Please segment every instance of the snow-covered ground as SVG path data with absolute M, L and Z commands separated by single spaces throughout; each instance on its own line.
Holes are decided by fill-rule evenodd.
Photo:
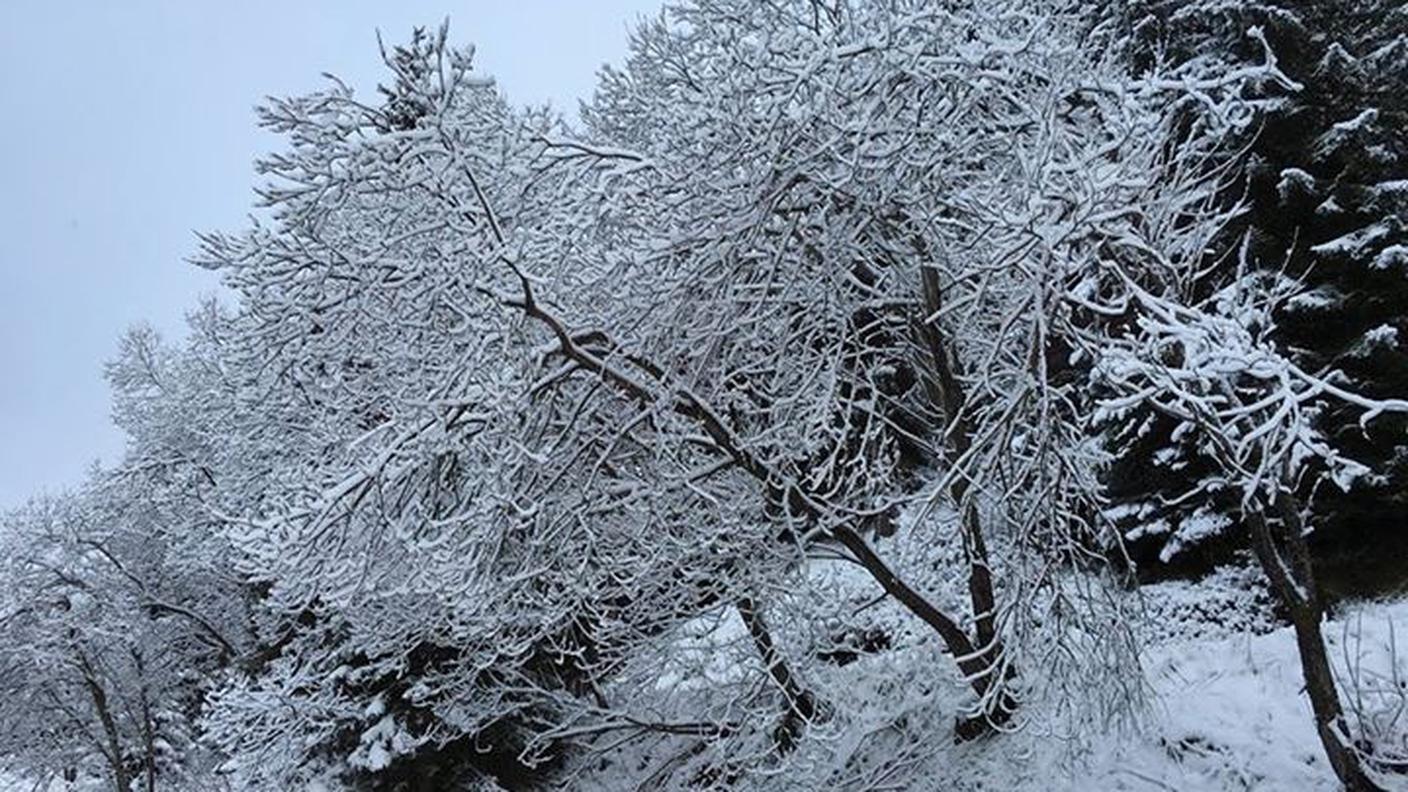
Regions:
M 1221 573 L 1197 584 L 1172 583 L 1142 588 L 1148 706 L 1131 723 L 1071 740 L 1056 737 L 1048 724 L 1033 723 L 1015 733 L 957 746 L 950 737 L 953 719 L 966 694 L 943 657 L 916 631 L 891 650 L 865 656 L 842 667 L 813 665 L 811 683 L 845 715 L 820 725 L 789 766 L 772 778 L 743 779 L 741 789 L 915 790 L 921 792 L 1008 790 L 1039 792 L 1219 792 L 1257 790 L 1268 792 L 1330 792 L 1339 788 L 1317 740 L 1302 685 L 1293 633 L 1271 622 L 1264 598 L 1257 593 L 1254 571 Z M 1394 651 L 1400 636 L 1408 637 L 1408 600 L 1343 605 L 1324 629 L 1356 730 L 1374 729 L 1408 753 L 1408 654 Z M 579 779 L 582 790 L 639 789 L 640 780 L 682 753 L 683 740 L 664 740 L 626 755 Z M 0 774 L 0 791 L 30 792 L 34 782 Z M 896 627 L 903 614 L 879 606 L 875 618 L 890 627 Z M 741 627 L 724 618 L 718 629 L 733 641 Z
M 1198 638 L 1178 638 L 1150 647 L 1146 669 L 1155 697 L 1146 732 L 1129 744 L 1100 755 L 1097 767 L 1105 783 L 1093 788 L 1206 790 L 1332 790 L 1338 787 L 1314 732 L 1292 630 L 1287 626 L 1262 635 L 1248 633 Z M 1394 743 L 1401 756 L 1408 732 L 1404 707 L 1408 702 L 1408 655 L 1394 651 L 1399 636 L 1408 636 L 1408 602 L 1346 604 L 1324 630 L 1329 651 L 1337 666 L 1351 722 L 1359 734 L 1371 729 Z M 1070 789 L 1092 788 L 1073 782 Z M 1402 776 L 1401 787 L 1408 788 L 1408 776 Z
M 894 649 L 865 656 L 841 668 L 812 663 L 806 670 L 811 687 L 841 715 L 816 726 L 795 755 L 771 777 L 739 780 L 736 789 L 964 792 L 981 790 L 1060 791 L 1292 792 L 1340 789 L 1316 737 L 1291 628 L 1276 625 L 1255 569 L 1225 570 L 1197 583 L 1173 582 L 1140 589 L 1145 705 L 1131 717 L 1107 726 L 1065 731 L 1036 713 L 1020 731 L 968 744 L 953 744 L 951 726 L 969 694 L 952 672 L 952 665 L 922 633 L 902 626 L 912 619 L 885 603 L 865 613 L 872 621 L 898 633 Z M 1408 756 L 1408 655 L 1394 651 L 1398 635 L 1408 636 L 1408 600 L 1344 604 L 1324 629 L 1356 734 L 1370 730 Z M 670 769 L 674 781 L 638 787 L 642 775 L 658 779 L 698 741 L 664 740 L 613 760 L 611 767 L 582 780 L 580 789 L 684 789 L 689 770 Z M 734 746 L 699 753 L 699 762 L 725 763 Z M 721 645 L 741 629 L 722 620 L 717 638 Z M 1092 678 L 1075 682 L 1095 688 L 1104 687 L 1107 680 Z M 789 651 L 796 657 L 801 649 L 793 635 Z
M 945 745 L 896 788 L 939 792 L 969 790 L 1106 790 L 1204 792 L 1255 790 L 1295 792 L 1340 789 L 1316 737 L 1291 628 L 1282 626 L 1262 633 L 1245 612 L 1235 614 L 1232 629 L 1205 620 L 1202 634 L 1188 635 L 1190 623 L 1162 625 L 1175 635 L 1150 639 L 1143 662 L 1150 688 L 1149 705 L 1133 728 L 1069 745 L 1035 729 L 970 745 Z M 1408 601 L 1349 604 L 1324 629 L 1356 730 L 1372 729 L 1395 743 L 1400 756 L 1408 752 L 1408 653 L 1395 652 L 1396 642 L 1408 636 Z M 1180 605 L 1197 611 L 1184 583 L 1144 589 L 1151 612 Z M 1408 790 L 1408 774 L 1396 786 Z

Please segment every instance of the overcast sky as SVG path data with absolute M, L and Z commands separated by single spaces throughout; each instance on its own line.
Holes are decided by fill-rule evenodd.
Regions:
M 449 16 L 453 41 L 476 44 L 480 71 L 493 75 L 513 101 L 571 108 L 592 92 L 598 66 L 623 57 L 628 23 L 659 8 L 660 0 L 504 0 L 253 2 L 0 0 L 0 297 L 0 508 L 18 505 L 31 494 L 77 484 L 93 460 L 116 461 L 124 439 L 110 423 L 108 392 L 100 374 L 123 329 L 146 320 L 170 338 L 181 336 L 186 308 L 217 288 L 214 277 L 182 262 L 194 250 L 193 230 L 240 229 L 251 202 L 252 158 L 277 142 L 254 128 L 252 107 L 266 94 L 288 95 L 320 86 L 320 72 L 332 72 L 359 89 L 371 89 L 382 77 L 374 35 L 379 28 L 389 43 L 402 40 L 415 24 L 434 26 Z

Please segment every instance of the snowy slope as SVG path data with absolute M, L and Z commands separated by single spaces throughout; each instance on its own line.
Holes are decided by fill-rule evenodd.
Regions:
M 1087 743 L 1089 753 L 1034 734 L 1011 735 L 976 746 L 949 747 L 928 764 L 930 773 L 915 773 L 903 788 L 919 790 L 1178 790 L 1182 792 L 1222 792 L 1226 790 L 1307 791 L 1339 789 L 1317 740 L 1302 683 L 1293 633 L 1288 626 L 1263 634 L 1246 633 L 1170 638 L 1149 648 L 1144 664 L 1152 692 L 1150 708 L 1135 731 Z M 1326 635 L 1343 684 L 1358 678 L 1362 692 L 1358 698 L 1369 726 L 1396 733 L 1399 747 L 1405 746 L 1408 715 L 1400 712 L 1408 698 L 1402 680 L 1408 679 L 1408 653 L 1394 658 L 1395 639 L 1408 634 L 1408 601 L 1347 606 L 1340 619 L 1327 625 Z M 1169 594 L 1156 588 L 1145 594 L 1153 600 Z M 1408 775 L 1397 786 L 1408 790 Z
M 1170 583 L 1141 589 L 1147 705 L 1131 720 L 1073 738 L 1058 737 L 1059 725 L 1035 715 L 1021 731 L 969 744 L 953 745 L 951 728 L 968 695 L 947 661 L 921 631 L 905 630 L 906 615 L 883 604 L 866 613 L 873 622 L 897 632 L 895 649 L 865 656 L 841 668 L 810 665 L 808 683 L 834 707 L 835 717 L 814 727 L 798 753 L 767 775 L 735 780 L 733 790 L 915 790 L 919 792 L 964 792 L 977 790 L 1187 792 L 1335 790 L 1339 788 L 1317 740 L 1302 683 L 1293 633 L 1272 620 L 1268 600 L 1258 590 L 1256 570 L 1227 570 L 1197 583 Z M 1325 631 L 1342 684 L 1358 679 L 1360 695 L 1344 697 L 1366 720 L 1351 712 L 1351 726 L 1395 735 L 1401 751 L 1405 745 L 1407 655 L 1395 658 L 1395 638 L 1408 633 L 1408 601 L 1347 605 Z M 572 788 L 596 790 L 690 788 L 680 757 L 725 763 L 738 745 L 700 747 L 698 741 L 670 739 L 636 747 L 573 782 Z

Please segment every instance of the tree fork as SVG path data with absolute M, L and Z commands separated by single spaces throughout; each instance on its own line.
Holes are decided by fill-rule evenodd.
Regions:
M 951 466 L 957 465 L 969 452 L 975 432 L 970 416 L 964 411 L 966 397 L 960 375 L 960 365 L 951 353 L 952 347 L 937 324 L 937 315 L 942 307 L 942 294 L 937 270 L 931 267 L 921 267 L 924 317 L 919 320 L 917 329 L 927 351 L 933 376 L 923 378 L 929 398 L 947 422 L 943 432 L 945 461 Z M 969 497 L 969 481 L 958 473 L 950 478 L 949 494 L 960 516 L 960 530 L 969 567 L 968 586 L 979 643 L 986 646 L 996 642 L 996 603 L 989 559 L 978 510 Z

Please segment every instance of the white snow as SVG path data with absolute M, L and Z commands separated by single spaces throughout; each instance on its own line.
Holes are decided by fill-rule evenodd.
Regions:
M 1293 310 L 1306 311 L 1325 309 L 1332 307 L 1342 300 L 1343 296 L 1338 290 L 1331 286 L 1321 286 L 1296 294 L 1287 300 L 1287 306 Z
M 1199 510 L 1181 521 L 1173 535 L 1160 551 L 1160 560 L 1167 563 L 1186 547 L 1195 545 L 1202 539 L 1216 535 L 1232 524 L 1232 520 L 1226 515 L 1205 510 Z
M 1408 246 L 1402 245 L 1391 245 L 1380 251 L 1372 262 L 1372 266 L 1377 269 L 1388 269 L 1396 267 L 1408 274 Z
M 1315 180 L 1313 176 L 1302 169 L 1294 168 L 1287 168 L 1282 171 L 1277 186 L 1278 194 L 1282 202 L 1286 202 L 1299 193 L 1313 194 L 1315 186 Z
M 904 630 L 908 617 L 886 601 L 858 615 L 892 633 L 894 647 L 839 667 L 811 664 L 805 673 L 807 685 L 833 707 L 830 719 L 812 725 L 796 754 L 769 774 L 742 778 L 735 788 L 749 790 L 912 790 L 916 792 L 970 792 L 999 789 L 1021 792 L 1330 792 L 1339 788 L 1318 741 L 1306 696 L 1293 631 L 1276 623 L 1261 572 L 1253 566 L 1224 567 L 1204 579 L 1143 586 L 1133 597 L 1146 681 L 1145 704 L 1132 721 L 1107 721 L 1082 736 L 1073 719 L 1030 705 L 1019 731 L 965 744 L 953 744 L 950 729 L 972 697 L 926 632 Z M 1407 600 L 1347 605 L 1324 628 L 1327 646 L 1345 692 L 1351 730 L 1408 750 L 1404 725 L 1408 660 L 1392 651 L 1398 634 L 1408 634 Z M 698 741 L 673 738 L 631 747 L 577 780 L 574 789 L 603 791 L 634 787 L 643 769 L 664 772 Z M 833 587 L 831 607 L 844 614 L 874 586 L 847 565 L 822 565 L 815 571 Z M 702 632 L 721 644 L 736 640 L 737 625 L 710 625 Z M 774 625 L 794 660 L 805 653 L 787 624 Z M 698 754 L 725 762 L 736 744 Z M 1077 682 L 1077 690 L 1099 688 L 1102 680 L 1093 675 Z
M 1268 792 L 1329 792 L 1340 788 L 1318 742 L 1303 685 L 1293 632 L 1286 626 L 1258 635 L 1257 626 L 1241 621 L 1237 632 L 1212 623 L 1151 645 L 1144 659 L 1152 700 L 1141 726 L 1122 734 L 1110 734 L 1076 747 L 1035 729 L 969 746 L 950 746 L 945 740 L 926 765 L 929 775 L 916 771 L 904 790 L 1064 790 L 1218 792 L 1261 790 Z M 1394 678 L 1389 648 L 1394 634 L 1408 634 L 1408 602 L 1361 605 L 1326 627 L 1327 643 L 1343 677 L 1349 677 L 1347 658 L 1361 657 L 1374 676 Z M 1169 610 L 1185 609 L 1206 618 L 1197 608 L 1208 592 L 1189 584 L 1146 588 L 1147 596 Z M 1365 705 L 1402 740 L 1403 716 L 1393 717 L 1404 700 L 1401 688 Z M 1396 659 L 1398 680 L 1408 671 L 1408 657 Z M 1228 618 L 1244 619 L 1247 613 L 1229 608 Z M 1408 789 L 1408 775 L 1397 787 Z
M 1319 255 L 1356 255 L 1365 247 L 1383 238 L 1392 232 L 1387 222 L 1379 222 L 1354 231 L 1332 240 L 1312 247 L 1311 251 Z
M 1360 339 L 1350 351 L 1351 355 L 1362 357 L 1368 356 L 1380 349 L 1392 349 L 1397 347 L 1399 343 L 1399 332 L 1396 326 L 1385 324 L 1381 324 L 1364 333 Z

